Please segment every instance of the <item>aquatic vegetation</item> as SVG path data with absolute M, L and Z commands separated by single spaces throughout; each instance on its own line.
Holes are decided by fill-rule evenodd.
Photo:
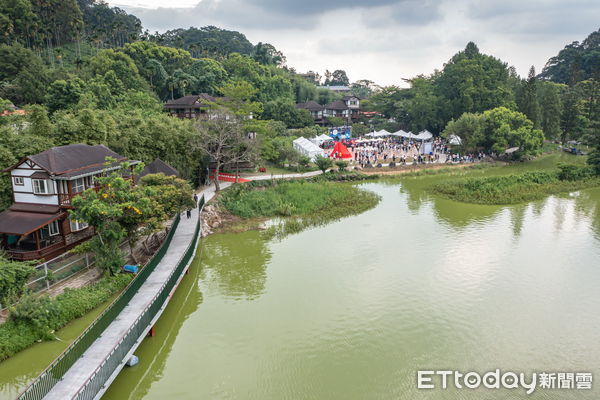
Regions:
M 514 204 L 541 199 L 548 195 L 578 190 L 591 187 L 600 186 L 600 178 L 593 176 L 589 167 L 575 165 L 559 164 L 558 170 L 538 171 L 530 171 L 518 174 L 482 177 L 467 177 L 438 183 L 432 186 L 432 191 L 445 197 L 453 200 L 470 203 L 499 205 Z
M 379 197 L 373 193 L 351 185 L 334 182 L 329 180 L 351 181 L 373 179 L 366 175 L 354 173 L 328 174 L 305 180 L 279 181 L 256 181 L 246 184 L 234 186 L 223 192 L 219 200 L 221 205 L 229 212 L 244 219 L 261 218 L 284 217 L 281 221 L 267 229 L 265 234 L 271 237 L 298 232 L 306 227 L 327 223 L 346 216 L 363 212 L 375 206 L 379 201 Z

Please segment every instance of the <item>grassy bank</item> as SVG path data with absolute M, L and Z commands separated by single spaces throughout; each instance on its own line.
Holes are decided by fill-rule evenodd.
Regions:
M 284 181 L 278 180 L 256 181 L 241 185 L 237 185 L 223 192 L 219 200 L 221 205 L 230 213 L 243 219 L 285 217 L 280 223 L 270 227 L 265 233 L 272 237 L 281 237 L 288 234 L 297 232 L 308 227 L 326 223 L 350 215 L 361 213 L 375 206 L 380 198 L 375 194 L 341 182 L 357 182 L 376 178 L 357 173 L 347 173 L 329 173 L 309 179 Z
M 456 179 L 438 183 L 432 186 L 432 191 L 440 195 L 453 200 L 469 203 L 499 205 L 516 204 L 541 199 L 549 195 L 573 191 L 593 187 L 600 186 L 600 177 L 593 176 L 591 169 L 585 166 L 573 165 L 558 165 L 558 169 L 543 171 L 530 171 L 518 174 Z
M 76 289 L 68 289 L 63 293 L 52 299 L 45 297 L 40 298 L 30 297 L 22 300 L 13 312 L 10 320 L 0 326 L 0 361 L 5 359 L 39 341 L 53 338 L 53 332 L 75 319 L 80 317 L 102 304 L 124 288 L 133 279 L 131 275 L 122 274 L 115 277 L 106 277 L 92 285 Z

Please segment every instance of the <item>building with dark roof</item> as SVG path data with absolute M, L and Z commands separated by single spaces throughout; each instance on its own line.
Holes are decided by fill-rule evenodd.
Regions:
M 164 107 L 171 115 L 181 118 L 186 118 L 190 119 L 199 118 L 208 118 L 211 110 L 213 108 L 217 101 L 224 98 L 217 98 L 204 93 L 195 95 L 189 95 L 176 99 L 168 100 Z
M 180 179 L 180 175 L 179 171 L 167 163 L 158 158 L 156 158 L 153 162 L 145 166 L 141 173 L 136 177 L 136 182 L 143 177 L 149 174 L 153 174 L 162 173 L 167 176 L 174 176 Z
M 300 103 L 296 104 L 296 107 L 302 109 L 306 109 L 311 112 L 315 123 L 323 125 L 327 123 L 327 118 L 336 117 L 345 119 L 347 123 L 356 122 L 360 116 L 360 98 L 349 95 L 324 106 L 320 105 L 314 101 L 310 101 L 305 103 Z
M 84 223 L 69 219 L 68 210 L 72 208 L 72 199 L 88 188 L 96 188 L 95 178 L 108 171 L 120 169 L 122 161 L 128 161 L 132 165 L 139 162 L 129 160 L 102 145 L 71 144 L 66 146 L 54 147 L 38 154 L 25 157 L 15 164 L 2 172 L 10 173 L 13 192 L 13 204 L 6 210 L 0 213 L 0 243 L 10 257 L 21 260 L 48 259 L 60 254 L 92 236 L 94 231 Z M 114 160 L 107 164 L 107 156 Z

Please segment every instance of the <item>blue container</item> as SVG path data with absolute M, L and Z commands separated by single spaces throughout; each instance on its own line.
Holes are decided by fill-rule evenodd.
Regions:
M 135 274 L 139 273 L 138 272 L 138 266 L 136 265 L 125 265 L 123 268 L 124 271 L 127 272 Z

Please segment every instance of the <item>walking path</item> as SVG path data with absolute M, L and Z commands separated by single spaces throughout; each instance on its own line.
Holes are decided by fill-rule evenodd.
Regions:
M 195 238 L 194 234 L 198 220 L 198 209 L 194 208 L 191 218 L 182 217 L 176 229 L 169 247 L 161 261 L 128 304 L 118 316 L 106 329 L 102 334 L 85 352 L 45 397 L 50 400 L 61 400 L 74 398 L 82 387 L 94 374 L 96 370 L 103 362 L 155 297 L 159 293 L 188 247 Z M 108 383 L 118 374 L 123 365 L 123 363 L 113 374 Z

